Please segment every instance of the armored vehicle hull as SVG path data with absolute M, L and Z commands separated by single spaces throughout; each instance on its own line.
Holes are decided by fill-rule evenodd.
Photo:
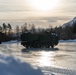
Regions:
M 39 48 L 43 47 L 46 48 L 50 48 L 50 45 L 53 49 L 55 45 L 56 46 L 58 43 L 58 35 L 54 33 L 45 32 L 43 33 L 33 33 L 27 32 L 29 33 L 22 33 L 21 36 L 21 45 L 25 46 L 27 48 Z

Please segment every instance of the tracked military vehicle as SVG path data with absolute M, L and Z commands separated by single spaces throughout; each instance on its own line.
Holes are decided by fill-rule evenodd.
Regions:
M 58 43 L 58 35 L 54 33 L 47 32 L 41 33 L 37 33 L 25 32 L 27 33 L 22 33 L 21 36 L 21 45 L 25 46 L 27 48 L 42 48 L 42 47 L 46 48 L 50 48 L 50 45 L 53 49 L 55 45 L 56 46 Z

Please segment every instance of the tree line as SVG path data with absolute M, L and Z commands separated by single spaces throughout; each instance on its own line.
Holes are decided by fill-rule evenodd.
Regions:
M 72 39 L 76 39 L 76 22 L 74 22 L 70 27 L 69 23 L 68 25 L 64 27 L 60 26 L 61 27 L 56 27 L 54 28 L 55 32 L 59 35 L 59 38 L 65 40 Z
M 14 29 L 10 23 L 7 24 L 3 23 L 0 27 L 0 40 L 6 42 L 4 41 L 16 40 L 20 40 L 20 35 L 25 32 L 28 31 L 35 32 L 36 28 L 35 30 L 35 25 L 33 24 L 29 24 L 29 25 L 26 23 L 21 26 L 21 27 L 18 25 L 17 24 L 15 28 Z
M 3 41 L 17 40 L 20 40 L 20 35 L 25 32 L 30 31 L 32 33 L 42 33 L 48 31 L 52 33 L 57 33 L 59 37 L 59 39 L 67 40 L 70 39 L 76 39 L 76 22 L 74 22 L 72 26 L 68 25 L 64 27 L 61 26 L 53 28 L 52 26 L 46 29 L 42 28 L 36 28 L 34 24 L 28 24 L 26 23 L 21 26 L 21 27 L 18 25 L 13 29 L 12 25 L 9 23 L 7 24 L 3 23 L 1 27 L 0 25 L 0 40 Z

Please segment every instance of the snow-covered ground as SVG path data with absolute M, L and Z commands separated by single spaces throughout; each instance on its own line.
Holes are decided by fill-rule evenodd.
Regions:
M 23 62 L 22 62 L 18 59 L 12 56 L 7 56 L 3 54 L 0 53 L 0 75 L 43 75 L 43 74 L 39 68 L 33 68 L 29 63 Z
M 16 40 L 11 40 L 13 41 L 3 42 L 1 43 L 3 44 L 9 44 L 20 43 L 20 41 Z
M 43 49 L 45 48 L 41 49 L 25 49 L 25 47 L 24 47 L 19 43 L 21 42 L 14 40 L 16 41 L 3 42 L 0 46 L 0 75 L 76 75 L 76 40 L 60 40 L 58 45 L 53 49 Z
M 69 40 L 59 40 L 59 42 L 76 42 L 76 39 L 72 40 L 71 39 Z
M 19 59 L 11 55 L 8 55 L 8 56 L 2 53 L 0 53 L 0 75 L 43 75 L 43 73 L 40 68 L 36 67 L 35 69 L 33 66 L 26 62 L 23 62 Z M 15 41 L 3 42 L 1 43 L 4 44 L 16 44 L 17 42 L 17 44 L 21 42 L 16 40 Z

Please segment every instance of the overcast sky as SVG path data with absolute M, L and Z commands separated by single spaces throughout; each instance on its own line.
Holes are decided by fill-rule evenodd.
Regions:
M 67 22 L 72 19 L 76 16 L 76 0 L 54 0 L 57 1 L 56 7 L 51 7 L 55 9 L 51 9 L 44 11 L 42 11 L 38 9 L 37 11 L 36 7 L 34 10 L 35 5 L 34 7 L 31 6 L 35 3 L 34 2 L 32 3 L 29 1 L 37 1 L 35 0 L 0 0 L 0 26 L 3 22 L 8 23 L 9 23 L 13 26 L 17 25 L 21 25 L 25 23 L 26 21 L 29 25 L 30 22 L 30 24 L 34 23 L 37 27 L 42 27 L 40 26 L 44 27 L 48 27 L 49 25 L 56 26 L 62 25 L 63 23 Z M 50 3 L 52 1 L 53 0 L 50 0 L 49 3 L 52 4 Z M 47 0 L 48 2 L 49 0 Z

